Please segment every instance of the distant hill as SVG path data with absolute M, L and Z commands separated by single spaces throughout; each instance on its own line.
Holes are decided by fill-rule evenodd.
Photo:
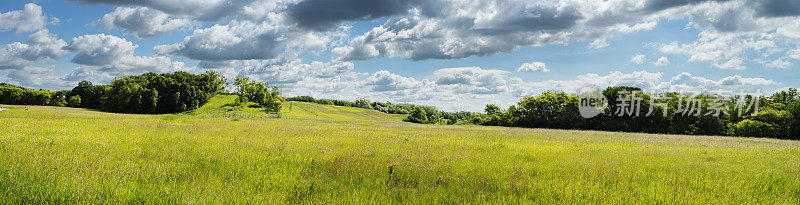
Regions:
M 389 114 L 370 109 L 319 104 L 306 102 L 289 101 L 283 103 L 280 114 L 282 118 L 324 120 L 351 121 L 401 122 L 406 115 L 401 115 Z M 270 115 L 262 108 L 252 107 L 248 105 L 240 107 L 234 107 L 233 105 L 237 96 L 221 94 L 215 96 L 207 103 L 203 106 L 187 113 L 192 115 L 217 117 L 221 116 L 231 118 L 247 118 L 260 117 Z

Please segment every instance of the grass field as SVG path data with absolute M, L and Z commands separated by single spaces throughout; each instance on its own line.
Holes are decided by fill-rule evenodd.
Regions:
M 217 96 L 202 108 L 189 113 L 166 115 L 115 114 L 75 108 L 3 105 L 0 114 L 0 204 L 27 202 L 86 203 L 234 203 L 238 202 L 271 203 L 289 202 L 294 203 L 484 203 L 530 202 L 605 203 L 688 203 L 759 203 L 800 204 L 800 142 L 770 139 L 667 135 L 472 126 L 424 125 L 401 122 L 400 118 L 372 110 L 294 102 L 284 105 L 283 118 L 261 118 L 263 112 L 256 108 L 234 108 L 226 105 L 233 102 L 234 96 Z

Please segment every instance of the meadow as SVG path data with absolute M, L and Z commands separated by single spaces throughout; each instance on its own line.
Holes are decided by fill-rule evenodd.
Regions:
M 10 110 L 0 111 L 0 204 L 35 203 L 222 203 L 399 203 L 408 204 L 431 203 L 618 203 L 673 204 L 744 203 L 799 204 L 800 198 L 800 142 L 774 139 L 709 136 L 695 136 L 455 125 L 412 124 L 400 121 L 403 116 L 391 115 L 373 110 L 298 102 L 285 103 L 280 118 L 267 116 L 258 108 L 229 106 L 236 97 L 220 94 L 198 110 L 179 114 L 146 115 L 109 113 L 79 108 L 1 105 Z

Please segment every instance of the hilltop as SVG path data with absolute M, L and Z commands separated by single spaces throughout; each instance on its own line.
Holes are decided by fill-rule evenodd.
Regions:
M 283 107 L 280 112 L 280 118 L 314 120 L 344 121 L 357 122 L 402 122 L 401 119 L 406 115 L 387 114 L 376 110 L 332 105 L 325 105 L 306 102 L 288 101 L 283 103 Z M 238 96 L 232 95 L 221 94 L 214 96 L 208 103 L 197 109 L 183 114 L 205 117 L 242 118 L 254 118 L 269 117 L 274 118 L 276 116 L 265 111 L 265 109 L 254 106 L 251 106 L 255 103 L 248 103 L 242 106 L 237 107 L 233 105 Z

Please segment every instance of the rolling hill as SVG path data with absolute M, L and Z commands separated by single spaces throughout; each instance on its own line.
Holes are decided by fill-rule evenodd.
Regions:
M 317 120 L 337 121 L 360 122 L 400 122 L 405 115 L 398 115 L 388 114 L 374 110 L 340 106 L 328 105 L 324 105 L 306 102 L 296 102 L 291 101 L 283 103 L 283 108 L 280 113 L 281 118 L 294 119 Z M 268 113 L 264 112 L 264 110 L 259 108 L 254 108 L 252 103 L 239 107 L 232 107 L 237 96 L 233 95 L 217 95 L 210 100 L 207 104 L 196 110 L 185 113 L 189 115 L 204 116 L 223 116 L 229 118 L 256 118 L 267 117 Z

